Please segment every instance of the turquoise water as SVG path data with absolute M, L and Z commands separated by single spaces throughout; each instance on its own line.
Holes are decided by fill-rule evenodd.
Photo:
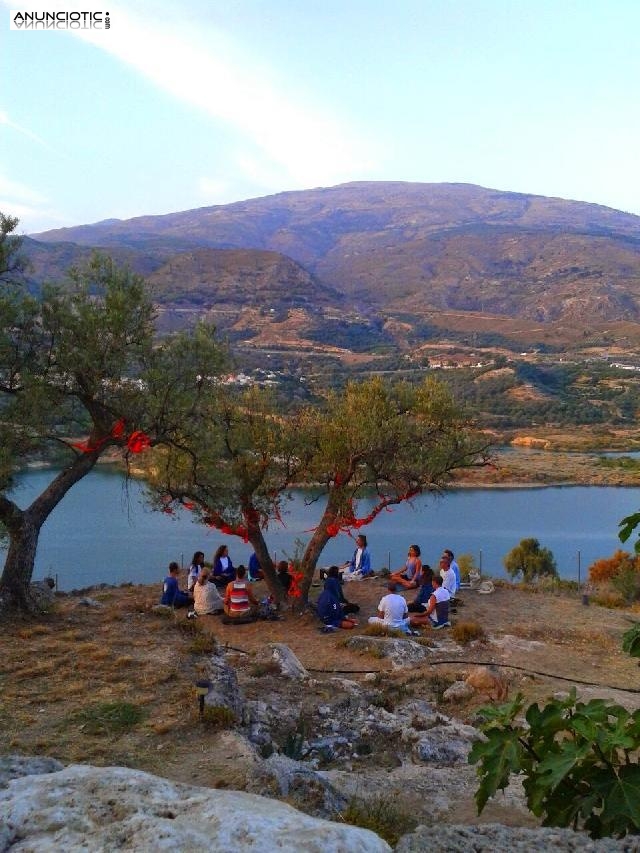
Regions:
M 409 543 L 419 543 L 425 561 L 436 565 L 443 548 L 448 547 L 458 553 L 472 553 L 487 574 L 503 577 L 502 557 L 524 537 L 534 536 L 554 553 L 562 578 L 577 579 L 580 559 L 582 579 L 593 560 L 610 555 L 620 544 L 616 534 L 620 518 L 640 508 L 640 488 L 592 487 L 562 487 L 503 489 L 459 489 L 438 497 L 425 497 L 382 514 L 363 531 L 368 537 L 375 567 L 390 565 L 395 569 L 403 563 Z M 188 565 L 194 550 L 203 550 L 209 560 L 220 542 L 227 541 L 234 564 L 247 563 L 252 548 L 235 537 L 223 537 L 216 531 L 196 524 L 188 511 L 175 517 L 149 511 L 142 501 L 143 486 L 132 480 L 125 489 L 122 475 L 100 468 L 75 485 L 43 526 L 38 548 L 35 578 L 57 574 L 60 589 L 78 588 L 95 583 L 160 582 L 171 559 Z M 307 539 L 320 516 L 321 506 L 307 503 L 308 494 L 296 491 L 283 517 L 286 527 L 275 524 L 267 534 L 268 545 L 277 560 L 293 553 L 296 539 Z M 25 472 L 14 495 L 23 507 L 52 479 L 51 470 Z M 346 560 L 353 553 L 353 541 L 344 533 L 328 544 L 320 561 L 325 565 Z M 357 513 L 364 517 L 372 508 L 371 501 L 362 501 Z

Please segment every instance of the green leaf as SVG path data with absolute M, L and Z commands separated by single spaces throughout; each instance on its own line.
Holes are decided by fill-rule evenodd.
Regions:
M 619 523 L 620 528 L 618 535 L 621 542 L 626 542 L 630 536 L 640 524 L 640 512 L 624 517 Z M 636 544 L 636 550 L 638 550 L 637 543 Z
M 640 767 L 637 763 L 619 767 L 616 774 L 609 769 L 604 769 L 595 774 L 591 782 L 594 792 L 599 794 L 603 801 L 603 808 L 600 816 L 604 835 L 623 835 L 627 833 L 638 833 L 640 829 Z
M 622 635 L 622 650 L 634 657 L 640 657 L 640 623 L 637 623 Z
M 503 790 L 507 787 L 511 772 L 518 772 L 520 768 L 522 747 L 519 741 L 519 732 L 511 729 L 492 729 L 487 735 L 487 741 L 475 743 L 469 755 L 469 763 L 481 762 L 478 771 L 481 782 L 475 797 L 479 815 L 489 799 L 495 794 L 498 789 Z
M 591 743 L 578 744 L 571 740 L 565 740 L 557 745 L 558 752 L 549 754 L 539 763 L 536 772 L 537 784 L 552 792 L 558 785 L 574 768 L 576 764 L 584 759 L 592 749 Z

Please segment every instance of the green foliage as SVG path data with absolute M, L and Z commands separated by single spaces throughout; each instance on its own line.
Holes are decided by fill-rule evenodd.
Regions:
M 10 282 L 16 280 L 26 267 L 26 260 L 20 252 L 22 244 L 22 238 L 14 233 L 18 225 L 19 219 L 0 212 L 0 282 Z
M 205 388 L 212 384 L 226 356 L 208 327 L 198 326 L 187 340 L 184 336 L 169 337 L 155 344 L 153 307 L 143 280 L 128 269 L 118 267 L 110 258 L 97 254 L 84 267 L 70 270 L 67 281 L 43 287 L 39 301 L 16 284 L 4 285 L 0 291 L 0 523 L 9 533 L 9 549 L 0 584 L 16 606 L 29 608 L 28 591 L 40 527 L 74 484 L 87 474 L 105 451 L 118 447 L 126 458 L 142 446 L 128 441 L 136 432 L 144 444 L 169 445 L 179 442 Z M 16 472 L 30 460 L 55 458 L 62 470 L 25 511 L 6 496 Z M 0 277 L 4 268 L 15 269 L 14 257 L 2 260 L 6 246 L 0 245 Z M 0 236 L 7 222 L 0 214 Z
M 93 735 L 110 735 L 119 734 L 127 731 L 135 726 L 145 718 L 145 710 L 129 702 L 119 701 L 121 702 L 101 703 L 90 706 L 77 713 L 73 718 L 74 722 L 80 723 L 83 732 Z
M 226 706 L 210 705 L 206 705 L 201 718 L 202 723 L 205 728 L 216 730 L 230 728 L 236 721 L 236 716 L 232 709 Z
M 619 534 L 619 538 L 624 544 L 629 539 L 631 535 L 640 525 L 640 512 L 636 512 L 622 519 L 619 524 L 620 528 Z M 635 540 L 634 549 L 637 554 L 640 554 L 640 537 Z
M 541 547 L 539 541 L 534 538 L 525 538 L 505 556 L 503 563 L 510 576 L 515 578 L 522 574 L 524 582 L 530 582 L 543 576 L 557 577 L 557 568 L 552 552 L 547 548 Z
M 525 714 L 526 724 L 522 722 L 523 697 L 520 693 L 509 704 L 481 709 L 487 721 L 480 727 L 487 740 L 475 743 L 468 758 L 471 764 L 478 764 L 480 784 L 475 797 L 479 814 L 489 799 L 507 787 L 511 774 L 523 774 L 528 807 L 547 826 L 567 826 L 588 831 L 593 838 L 640 833 L 640 767 L 637 761 L 637 752 L 640 745 L 640 710 L 631 713 L 620 706 L 597 699 L 585 704 L 577 701 L 574 688 L 567 699 L 551 701 L 541 709 L 536 702 L 527 708 Z
M 417 826 L 417 820 L 410 814 L 398 807 L 394 801 L 388 797 L 377 797 L 373 799 L 363 800 L 354 798 L 349 802 L 345 810 L 340 814 L 340 818 L 346 823 L 373 831 L 393 847 L 404 834 L 412 831 Z
M 461 580 L 465 582 L 468 582 L 472 572 L 477 571 L 477 567 L 474 556 L 468 553 L 458 554 L 456 558 L 459 567 Z
M 636 623 L 627 631 L 623 635 L 622 649 L 632 657 L 640 657 L 640 623 Z

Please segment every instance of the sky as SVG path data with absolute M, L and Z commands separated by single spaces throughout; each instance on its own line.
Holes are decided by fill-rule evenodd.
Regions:
M 102 12 L 100 28 L 11 29 L 16 0 L 0 0 L 0 211 L 19 217 L 21 233 L 132 216 L 167 213 L 296 190 L 362 180 L 471 183 L 493 188 L 594 202 L 640 215 L 640 2 L 636 0 L 267 0 L 134 0 L 128 3 L 40 2 L 21 11 Z

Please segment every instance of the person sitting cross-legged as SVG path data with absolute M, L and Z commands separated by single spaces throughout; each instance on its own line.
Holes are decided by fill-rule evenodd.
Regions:
M 351 629 L 357 626 L 357 622 L 352 616 L 348 616 L 340 599 L 341 592 L 339 582 L 335 575 L 327 577 L 323 591 L 320 595 L 316 604 L 316 611 L 318 616 L 325 625 L 327 630 L 336 628 Z M 328 571 L 332 572 L 334 567 Z
M 450 593 L 442 586 L 442 578 L 438 575 L 434 575 L 432 581 L 433 587 L 433 591 L 426 609 L 423 613 L 415 613 L 410 616 L 410 624 L 412 628 L 420 627 L 428 625 L 435 629 L 439 629 L 445 627 L 450 627 L 449 616 Z
M 369 618 L 368 623 L 371 625 L 379 625 L 387 628 L 399 630 L 405 633 L 410 633 L 410 629 L 407 604 L 403 596 L 397 593 L 397 587 L 395 581 L 390 580 L 387 585 L 388 593 L 380 601 L 378 607 L 377 615 Z
M 236 579 L 230 582 L 226 587 L 224 599 L 224 608 L 225 614 L 233 619 L 246 617 L 255 615 L 258 609 L 259 603 L 255 597 L 246 578 L 246 568 L 242 565 L 237 568 L 236 575 Z
M 411 545 L 408 550 L 408 557 L 405 566 L 390 575 L 390 580 L 396 584 L 407 589 L 418 588 L 421 582 L 422 564 L 420 557 L 421 551 L 419 545 Z
M 342 579 L 340 575 L 340 570 L 338 566 L 334 565 L 329 568 L 326 580 L 325 579 L 324 589 L 331 589 L 340 603 L 344 615 L 354 614 L 360 612 L 360 606 L 347 600 L 344 594 L 342 583 Z
M 202 568 L 193 588 L 194 604 L 194 612 L 199 616 L 222 613 L 224 609 L 223 601 L 215 584 L 209 581 L 209 570 Z
M 424 613 L 428 606 L 430 598 L 433 592 L 433 571 L 429 565 L 424 565 L 423 568 L 421 583 L 416 596 L 413 601 L 408 604 L 408 610 L 410 614 L 415 613 Z
M 185 606 L 191 603 L 192 599 L 190 595 L 179 588 L 179 580 L 180 568 L 177 562 L 171 562 L 169 565 L 169 575 L 164 579 L 162 596 L 160 603 L 167 606 L 174 607 L 180 607 Z

